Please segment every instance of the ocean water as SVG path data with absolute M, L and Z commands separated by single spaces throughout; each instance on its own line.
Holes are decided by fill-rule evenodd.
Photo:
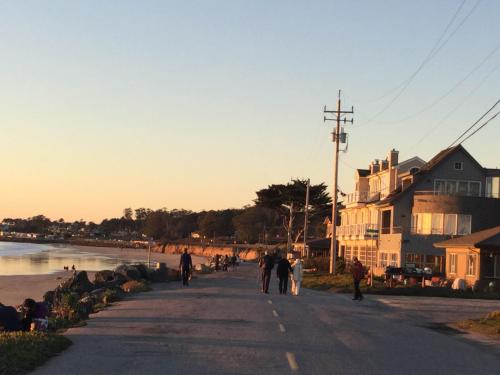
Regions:
M 60 244 L 42 244 L 22 243 L 4 242 L 0 241 L 0 275 L 34 275 L 49 274 L 63 270 L 64 266 L 72 267 L 73 264 L 77 270 L 96 271 L 106 269 L 114 269 L 118 264 L 131 263 L 122 260 L 93 253 L 80 251 L 68 245 Z

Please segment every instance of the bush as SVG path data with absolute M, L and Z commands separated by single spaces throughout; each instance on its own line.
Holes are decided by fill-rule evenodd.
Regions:
M 6 375 L 27 373 L 43 363 L 52 356 L 62 351 L 71 345 L 71 341 L 63 336 L 54 334 L 48 334 L 37 332 L 18 332 L 14 333 L 0 333 L 0 374 Z
M 106 305 L 110 303 L 118 301 L 122 299 L 122 293 L 115 289 L 106 289 L 103 293 L 101 297 L 101 302 Z
M 150 285 L 145 282 L 141 281 L 132 280 L 123 284 L 122 287 L 123 291 L 127 293 L 135 293 L 146 292 L 152 290 L 150 286 Z

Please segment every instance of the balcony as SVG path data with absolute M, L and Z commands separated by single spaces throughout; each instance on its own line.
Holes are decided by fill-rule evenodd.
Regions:
M 365 239 L 365 238 L 369 239 L 373 235 L 375 238 L 378 234 L 378 225 L 374 224 L 355 224 L 353 225 L 337 226 L 336 237 L 346 239 Z M 369 230 L 377 232 L 370 232 Z
M 375 193 L 367 191 L 356 191 L 358 192 L 351 193 L 346 196 L 346 205 L 357 203 L 366 203 L 378 200 L 380 199 L 380 193 L 378 192 Z

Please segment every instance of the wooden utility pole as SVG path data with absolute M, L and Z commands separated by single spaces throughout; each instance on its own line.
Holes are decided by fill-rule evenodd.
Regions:
M 336 121 L 336 127 L 333 136 L 333 142 L 335 143 L 334 156 L 333 200 L 332 205 L 332 235 L 330 247 L 330 269 L 329 267 L 330 274 L 334 274 L 337 260 L 337 241 L 336 236 L 337 214 L 338 210 L 337 206 L 338 200 L 338 158 L 340 147 L 340 143 L 347 143 L 347 137 L 341 128 L 341 122 L 353 124 L 353 119 L 348 120 L 344 117 L 341 119 L 342 115 L 353 114 L 354 112 L 352 107 L 351 111 L 341 111 L 341 90 L 338 91 L 337 110 L 327 110 L 325 105 L 324 112 L 324 121 Z M 325 114 L 335 115 L 335 118 L 327 118 Z
M 309 203 L 310 183 L 310 179 L 307 180 L 306 195 L 305 207 L 304 226 L 303 236 L 304 238 L 304 246 L 303 244 L 304 251 L 303 256 L 305 255 L 308 259 L 310 255 L 309 250 L 307 246 L 308 223 L 308 215 Z

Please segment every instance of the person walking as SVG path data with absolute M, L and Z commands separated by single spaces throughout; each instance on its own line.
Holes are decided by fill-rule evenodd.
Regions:
M 357 300 L 361 301 L 363 298 L 362 294 L 360 290 L 360 283 L 361 281 L 364 277 L 364 269 L 362 263 L 358 260 L 357 256 L 353 258 L 353 263 L 350 270 L 353 277 L 354 289 L 354 293 L 353 300 Z
M 279 280 L 279 293 L 282 294 L 287 294 L 289 272 L 293 272 L 290 262 L 285 257 L 281 257 L 278 263 L 277 268 L 277 276 Z
M 273 258 L 269 255 L 267 251 L 265 251 L 265 255 L 261 259 L 259 263 L 259 266 L 261 270 L 262 290 L 262 292 L 268 294 L 269 292 L 269 287 L 271 275 L 271 270 L 272 270 L 274 266 L 274 262 Z
M 296 259 L 292 267 L 293 272 L 292 273 L 291 277 L 292 281 L 292 285 L 291 289 L 292 295 L 298 296 L 299 294 L 301 284 L 303 277 L 303 265 L 301 259 Z
M 189 284 L 189 277 L 193 266 L 192 264 L 192 260 L 190 254 L 188 254 L 188 252 L 187 248 L 185 248 L 182 255 L 181 256 L 179 266 L 181 272 L 181 276 L 183 284 L 183 286 L 188 286 Z

